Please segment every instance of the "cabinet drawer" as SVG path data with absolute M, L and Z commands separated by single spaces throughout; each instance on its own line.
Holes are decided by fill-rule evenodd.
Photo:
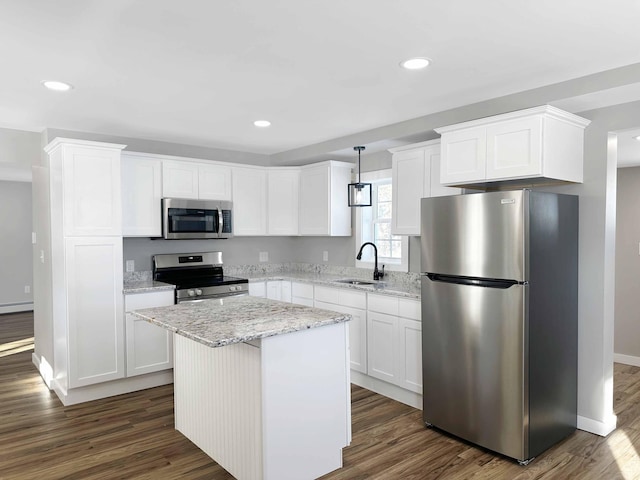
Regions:
M 421 320 L 421 305 L 420 301 L 409 299 L 404 299 L 400 298 L 398 301 L 398 316 L 406 318 L 416 320 Z
M 339 304 L 339 290 L 335 288 L 332 288 L 320 286 L 315 286 L 314 297 L 315 301 L 332 303 L 335 304 Z
M 388 296 L 373 294 L 368 294 L 368 310 L 387 314 L 392 315 L 398 315 L 398 298 Z
M 314 286 L 311 284 L 292 282 L 292 297 L 300 297 L 304 298 L 313 299 L 314 295 Z
M 174 290 L 161 290 L 163 291 L 151 292 L 147 292 L 127 294 L 125 296 L 125 311 L 131 311 L 145 308 L 149 308 L 161 306 L 168 306 L 174 304 Z
M 339 304 L 346 306 L 361 309 L 366 309 L 366 293 L 362 292 L 347 290 L 339 290 Z

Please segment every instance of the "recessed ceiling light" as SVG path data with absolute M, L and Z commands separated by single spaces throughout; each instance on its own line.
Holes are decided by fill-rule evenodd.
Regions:
M 635 140 L 640 141 L 640 135 L 635 136 L 633 137 Z
M 401 62 L 400 65 L 402 67 L 409 70 L 416 70 L 425 68 L 432 63 L 430 59 L 422 57 L 417 57 L 415 58 L 411 58 Z
M 253 122 L 256 127 L 269 127 L 271 124 L 271 122 L 266 120 L 257 120 Z
M 72 90 L 73 86 L 67 83 L 58 81 L 43 81 L 41 82 L 43 86 L 50 90 L 57 91 L 67 91 Z

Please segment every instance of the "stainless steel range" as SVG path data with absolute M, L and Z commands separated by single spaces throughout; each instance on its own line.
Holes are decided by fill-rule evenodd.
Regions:
M 223 270 L 222 252 L 206 252 L 204 253 L 170 254 L 153 255 L 152 259 L 154 280 L 176 285 L 175 298 L 176 303 L 248 294 L 248 279 L 225 276 Z

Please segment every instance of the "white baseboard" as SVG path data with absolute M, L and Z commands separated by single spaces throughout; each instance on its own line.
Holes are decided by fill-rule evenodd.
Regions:
M 114 396 L 155 387 L 173 383 L 173 370 L 166 370 L 159 372 L 151 373 L 128 378 L 72 389 L 65 389 L 60 383 L 53 379 L 52 384 L 53 389 L 63 404 L 67 406 Z
M 607 420 L 608 421 L 603 422 L 592 419 L 578 415 L 577 420 L 577 428 L 597 435 L 605 437 L 614 430 L 615 430 L 617 422 L 617 416 L 612 414 Z
M 635 366 L 640 367 L 640 357 L 614 353 L 613 358 L 615 363 L 619 363 L 627 365 Z
M 351 370 L 351 383 L 367 389 L 379 394 L 390 398 L 415 408 L 422 410 L 422 395 L 369 376 L 353 370 Z
M 34 310 L 34 306 L 32 302 L 25 302 L 23 303 L 19 303 L 0 305 L 0 314 L 9 313 L 14 313 L 30 311 Z

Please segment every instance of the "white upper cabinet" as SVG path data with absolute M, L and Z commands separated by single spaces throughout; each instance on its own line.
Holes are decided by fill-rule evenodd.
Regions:
M 347 193 L 348 189 L 347 185 L 351 182 L 351 172 L 352 164 L 344 162 L 328 161 L 306 166 L 300 167 L 299 220 L 299 235 L 336 236 L 351 236 L 351 209 L 348 205 Z
M 300 169 L 276 168 L 270 168 L 268 171 L 268 235 L 298 235 L 298 214 L 299 210 L 298 206 L 299 194 Z
M 122 231 L 121 180 L 121 151 L 124 146 L 104 143 L 57 138 L 44 149 L 49 154 L 52 174 L 62 181 L 62 199 L 56 199 L 55 208 L 62 207 L 63 225 L 63 233 L 67 236 L 120 236 Z
M 267 174 L 266 169 L 258 167 L 232 167 L 233 227 L 235 236 L 253 236 L 266 235 L 267 231 Z
M 459 194 L 461 189 L 442 186 L 439 181 L 440 157 L 440 140 L 434 140 L 392 149 L 392 181 L 393 185 L 392 220 L 392 233 L 396 235 L 420 235 L 420 199 L 425 197 L 451 195 Z
M 162 167 L 162 197 L 168 198 L 231 200 L 231 168 L 223 165 L 164 159 Z
M 148 156 L 123 152 L 122 157 L 122 236 L 134 236 L 157 237 L 161 235 L 162 160 Z
M 529 183 L 543 183 L 547 181 L 583 182 L 583 139 L 584 129 L 591 121 L 547 105 L 435 129 L 441 136 L 441 183 L 447 185 L 471 185 L 497 181 L 515 184 Z

